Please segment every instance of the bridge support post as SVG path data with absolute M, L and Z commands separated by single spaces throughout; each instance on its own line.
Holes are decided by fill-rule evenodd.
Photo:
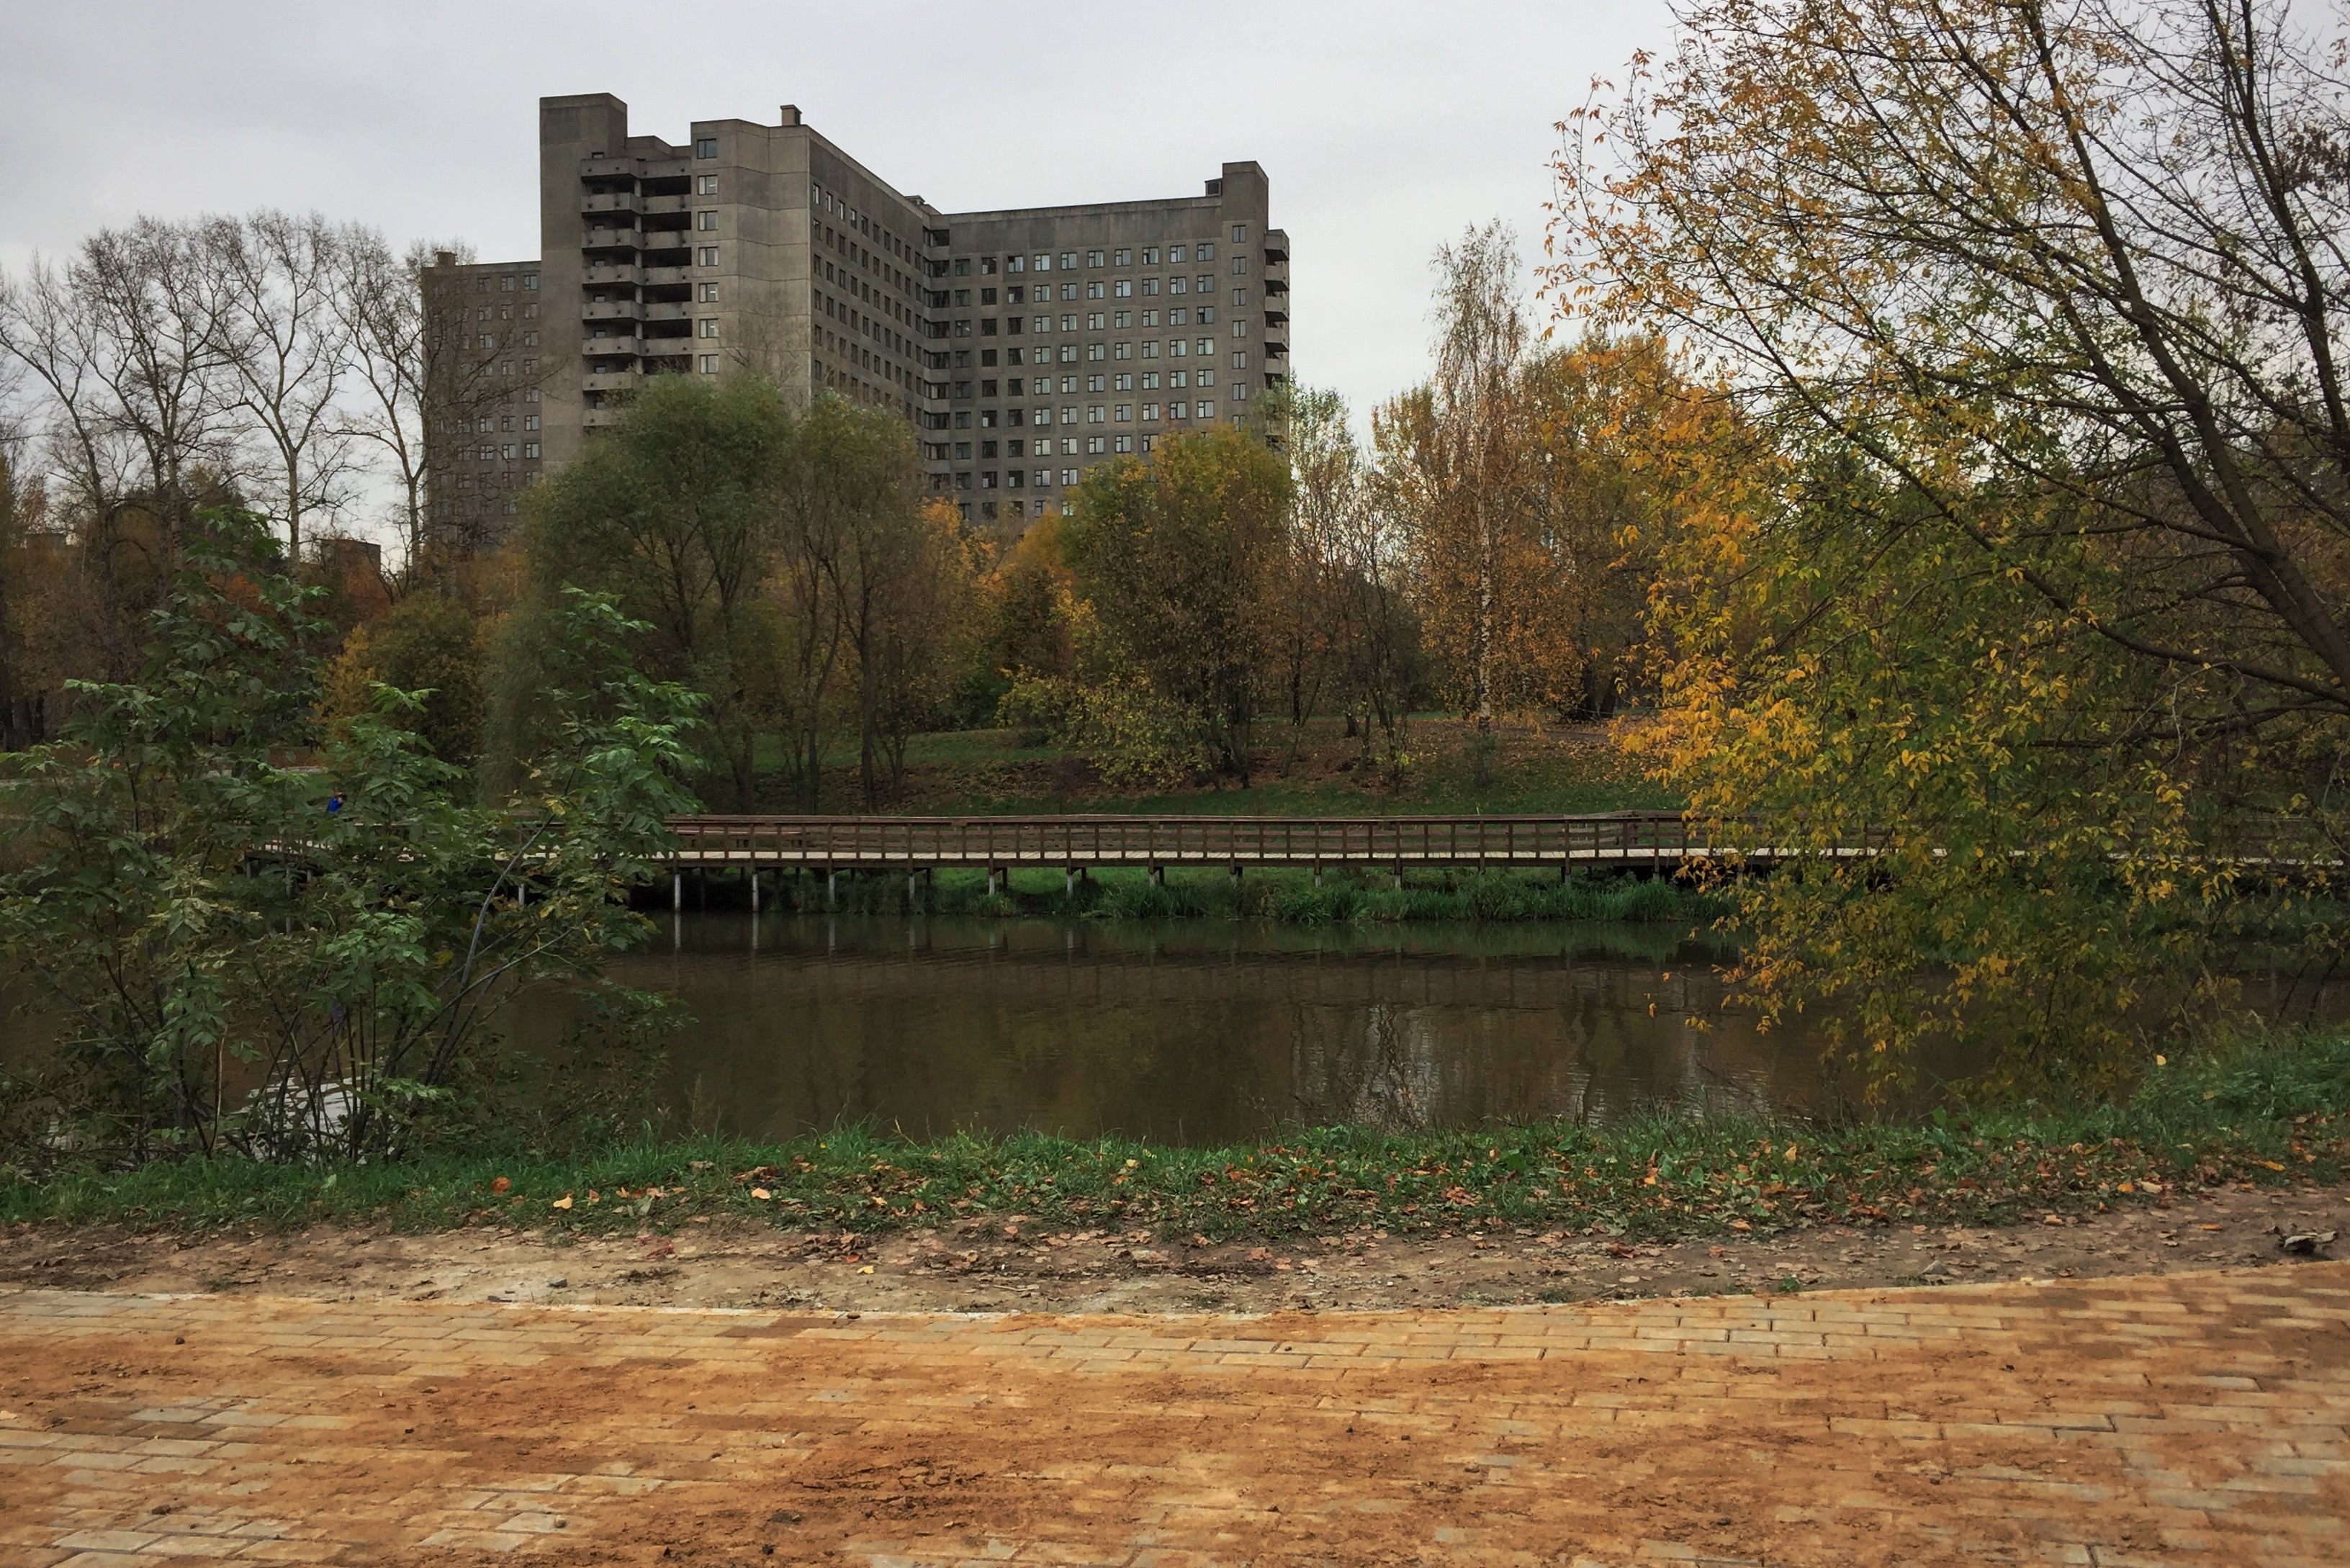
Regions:
M 1237 898 L 1242 888 L 1243 873 L 1242 865 L 1236 862 L 1230 866 L 1230 879 L 1232 891 Z
M 837 867 L 827 867 L 827 907 L 829 911 L 837 908 L 837 878 L 838 873 Z
M 998 896 L 1000 884 L 1005 874 L 1003 867 L 990 866 L 987 869 L 987 897 L 992 899 Z
M 673 870 L 672 886 L 672 915 L 682 913 L 682 870 Z
M 1163 865 L 1154 864 L 1149 867 L 1148 875 L 1151 884 L 1160 888 L 1165 887 L 1165 868 Z
M 754 916 L 760 912 L 761 901 L 760 874 L 755 868 L 749 872 L 749 886 L 751 907 Z
M 920 870 L 910 868 L 907 875 L 907 903 L 910 913 L 920 909 Z
M 1393 887 L 1396 891 L 1400 892 L 1404 890 L 1404 868 L 1399 861 L 1395 865 L 1393 872 Z
M 1073 865 L 1065 868 L 1065 897 L 1073 900 L 1078 879 L 1078 868 Z
M 1312 886 L 1316 891 L 1320 890 L 1323 885 L 1323 867 L 1318 861 L 1314 865 L 1312 877 Z

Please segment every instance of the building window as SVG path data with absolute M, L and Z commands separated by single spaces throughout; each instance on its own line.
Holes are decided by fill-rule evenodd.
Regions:
M 705 174 L 699 177 L 697 187 L 699 194 L 714 195 L 718 193 L 718 177 L 713 174 Z
M 1116 282 L 1113 290 L 1115 297 L 1125 298 L 1132 296 L 1133 284 L 1131 279 L 1120 279 Z
M 1186 293 L 1187 280 L 1180 275 L 1168 279 L 1168 291 L 1171 296 Z
M 1213 261 L 1216 250 L 1211 243 L 1202 243 L 1195 245 L 1195 259 L 1201 262 Z
M 1248 235 L 1248 226 L 1243 223 L 1231 225 L 1230 239 L 1233 244 L 1238 245 L 1245 243 Z
M 1113 451 L 1121 453 L 1131 453 L 1134 450 L 1134 437 L 1129 434 L 1121 434 L 1114 437 Z
M 695 145 L 695 156 L 699 159 L 715 159 L 718 155 L 718 146 L 716 139 L 697 139 Z
M 1188 340 L 1178 338 L 1169 340 L 1167 347 L 1169 358 L 1187 357 L 1189 349 Z
M 1052 259 L 1049 254 L 1037 254 L 1033 257 L 1033 269 L 1037 272 L 1045 272 L 1051 270 Z
M 1131 372 L 1118 374 L 1116 378 L 1114 390 L 1126 391 L 1133 389 L 1134 376 Z
M 696 213 L 696 229 L 702 232 L 715 232 L 717 228 L 717 213 L 710 209 Z
M 536 273 L 523 275 L 522 286 L 526 291 L 536 291 L 539 286 L 539 277 Z
M 719 319 L 714 317 L 705 317 L 699 320 L 699 336 L 704 338 L 716 338 L 719 335 Z
M 541 455 L 541 446 L 538 441 L 524 442 L 523 454 L 525 458 L 532 460 L 539 459 Z
M 1106 411 L 1104 405 L 1090 405 L 1087 411 L 1087 422 L 1099 423 L 1105 422 Z
M 500 287 L 503 292 L 514 292 L 515 285 L 515 275 L 504 275 L 500 280 Z
M 1100 312 L 1087 313 L 1087 327 L 1088 331 L 1099 331 L 1105 328 L 1105 314 Z
M 1211 369 L 1202 368 L 1196 372 L 1195 386 L 1206 387 L 1214 385 L 1214 372 Z
M 1180 244 L 1170 246 L 1168 253 L 1168 260 L 1170 265 L 1180 265 L 1189 259 L 1187 246 Z
M 1076 376 L 1072 375 L 1062 377 L 1061 391 L 1065 394 L 1074 394 L 1078 390 Z M 1075 422 L 1075 415 L 1074 410 L 1065 410 L 1064 422 Z
M 1090 299 L 1099 299 L 1105 297 L 1105 286 L 1101 280 L 1090 280 L 1086 286 L 1086 296 Z
M 1113 408 L 1113 422 L 1130 422 L 1132 415 L 1131 404 L 1118 404 Z
M 1076 265 L 1076 254 L 1073 252 L 1060 254 L 1059 265 L 1063 271 L 1075 270 Z
M 1189 387 L 1189 373 L 1183 370 L 1169 371 L 1167 378 L 1167 386 L 1170 389 L 1184 389 Z
M 1232 368 L 1238 369 L 1246 369 L 1248 363 L 1248 354 L 1246 350 L 1234 350 L 1232 356 Z
M 1141 379 L 1142 389 L 1157 389 L 1159 386 L 1159 377 L 1158 371 L 1143 372 Z
M 1236 275 L 1244 275 L 1249 271 L 1248 259 L 1245 254 L 1232 256 L 1230 268 L 1231 273 Z
M 1009 275 L 1024 273 L 1025 257 L 1018 255 L 1005 257 L 1004 270 Z
M 1078 471 L 1075 468 L 1066 468 L 1061 471 L 1061 483 L 1066 486 L 1077 484 L 1078 481 Z
M 1251 391 L 1245 381 L 1234 383 L 1230 394 L 1231 400 L 1237 402 L 1247 400 Z
M 1098 342 L 1087 345 L 1087 358 L 1090 361 L 1101 361 L 1105 357 L 1105 345 Z
M 1144 403 L 1141 407 L 1140 413 L 1142 421 L 1146 422 L 1156 422 L 1160 417 L 1159 404 L 1155 403 Z M 1144 450 L 1149 450 L 1147 443 Z
M 1159 291 L 1159 280 L 1155 277 L 1147 277 L 1142 280 L 1141 292 L 1145 296 L 1157 296 Z
M 997 258 L 993 256 L 980 258 L 979 272 L 982 275 L 995 275 L 997 272 Z
M 721 297 L 719 285 L 714 282 L 705 282 L 701 285 L 700 298 L 703 303 L 717 303 Z
M 1087 437 L 1087 452 L 1090 455 L 1101 455 L 1107 451 L 1107 438 L 1102 436 Z
M 707 375 L 717 375 L 719 368 L 719 357 L 712 354 L 704 354 L 698 357 L 698 366 L 700 373 Z
M 1121 340 L 1115 344 L 1112 357 L 1116 359 L 1123 360 L 1132 358 L 1130 341 Z
M 528 431 L 535 431 L 540 429 L 540 416 L 533 414 L 524 416 L 523 428 Z
M 706 267 L 716 267 L 719 264 L 718 247 L 711 246 L 700 247 L 698 254 L 698 265 Z

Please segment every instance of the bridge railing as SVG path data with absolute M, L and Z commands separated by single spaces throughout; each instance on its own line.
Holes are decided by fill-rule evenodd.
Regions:
M 1560 865 L 1582 861 L 1670 863 L 1720 852 L 1701 825 L 1694 827 L 1675 812 L 1626 812 L 1581 815 L 1330 818 L 1173 815 L 879 817 L 806 815 L 701 815 L 671 819 L 681 864 L 813 867 L 1302 865 Z

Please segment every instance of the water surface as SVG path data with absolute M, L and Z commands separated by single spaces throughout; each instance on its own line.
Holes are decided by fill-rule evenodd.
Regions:
M 1622 924 L 1305 929 L 1242 922 L 1109 923 L 706 912 L 666 923 L 656 949 L 614 964 L 615 979 L 679 995 L 696 1021 L 673 1045 L 667 1093 L 673 1108 L 702 1129 L 776 1137 L 863 1118 L 911 1136 L 1033 1128 L 1084 1137 L 1110 1132 L 1187 1144 L 1245 1140 L 1298 1123 L 1451 1128 L 1548 1116 L 1606 1122 L 1639 1110 L 1818 1114 L 1838 1103 L 1809 1032 L 1759 1032 L 1752 1014 L 1724 1009 L 1717 949 L 1674 926 Z M 521 1044 L 549 1041 L 564 1021 L 559 1010 L 528 1008 L 515 1027 Z

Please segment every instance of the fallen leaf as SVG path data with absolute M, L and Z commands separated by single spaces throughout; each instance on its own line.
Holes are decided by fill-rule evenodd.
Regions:
M 860 1268 L 858 1272 L 861 1274 L 868 1275 L 874 1273 L 875 1270 L 873 1265 L 868 1264 Z
M 567 1210 L 572 1208 L 574 1200 L 571 1194 L 567 1193 L 563 1197 L 556 1200 L 550 1205 L 551 1209 Z
M 750 1194 L 754 1199 L 764 1201 L 771 1199 L 772 1194 L 769 1189 L 763 1188 L 753 1188 Z
M 509 1178 L 503 1176 L 494 1178 L 489 1189 L 494 1194 L 502 1195 L 511 1190 L 512 1183 Z

